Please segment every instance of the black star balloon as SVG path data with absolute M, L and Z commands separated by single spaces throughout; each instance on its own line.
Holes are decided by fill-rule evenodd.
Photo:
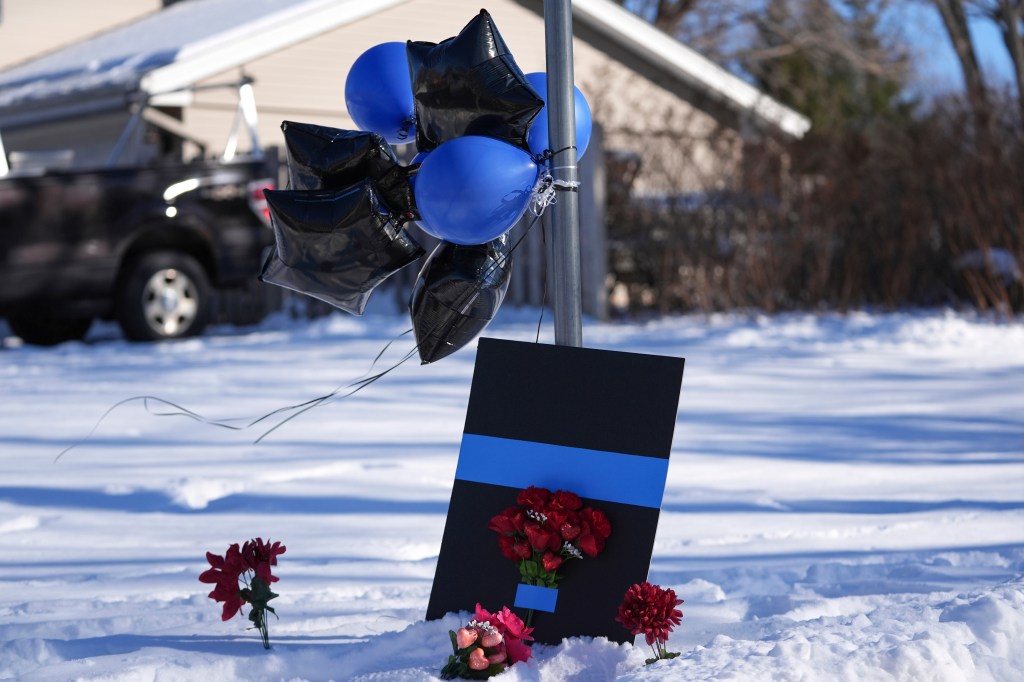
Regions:
M 373 180 L 381 197 L 391 210 L 404 219 L 418 219 L 407 169 L 399 164 L 392 147 L 377 133 L 338 129 L 314 124 L 284 121 L 281 126 L 287 148 L 290 190 L 338 189 L 348 187 L 366 178 Z
M 496 313 L 508 289 L 512 267 L 511 240 L 507 234 L 485 244 L 464 246 L 443 241 L 437 246 L 423 266 L 415 284 L 410 302 L 410 309 L 418 351 L 424 365 L 446 357 L 463 347 L 483 330 Z
M 349 187 L 339 189 L 266 191 L 266 196 L 271 213 L 277 245 L 266 261 L 260 276 L 260 280 L 315 297 L 354 314 L 361 314 L 374 288 L 395 272 L 420 257 L 425 252 L 408 234 L 383 202 L 373 181 L 366 179 Z
M 417 147 L 420 152 L 432 150 L 445 141 L 465 135 L 487 136 L 503 140 L 528 151 L 526 138 L 530 124 L 544 104 L 517 65 L 488 12 L 483 10 L 456 36 L 437 44 L 410 40 L 407 45 L 417 123 Z

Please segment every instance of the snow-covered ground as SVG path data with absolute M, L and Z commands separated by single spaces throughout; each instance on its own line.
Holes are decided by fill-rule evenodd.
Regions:
M 62 449 L 84 438 L 109 406 L 133 395 L 157 395 L 215 419 L 254 417 L 328 392 L 363 375 L 382 346 L 409 326 L 401 315 L 337 316 L 306 323 L 272 320 L 252 330 L 219 329 L 198 340 L 150 345 L 129 345 L 110 327 L 99 327 L 89 341 L 42 350 L 3 340 L 0 360 L 0 678 L 23 680 L 434 680 L 449 651 L 447 633 L 461 618 L 423 622 L 453 478 L 475 355 L 472 347 L 428 367 L 409 362 L 353 397 L 311 410 L 254 445 L 265 424 L 237 432 L 178 417 L 154 416 L 136 401 L 115 409 L 86 441 L 55 461 Z M 687 360 L 666 496 L 649 578 L 685 598 L 683 622 L 669 642 L 683 656 L 645 668 L 647 648 L 579 638 L 535 650 L 535 657 L 500 680 L 1018 680 L 1024 665 L 1024 325 L 970 319 L 951 312 L 888 314 L 681 317 L 645 324 L 585 325 L 585 342 L 593 347 L 682 356 Z M 269 651 L 241 617 L 225 623 L 197 577 L 206 567 L 204 554 L 257 535 L 285 542 Z M 536 312 L 503 310 L 486 335 L 532 341 Z M 382 361 L 400 357 L 412 344 L 403 336 Z

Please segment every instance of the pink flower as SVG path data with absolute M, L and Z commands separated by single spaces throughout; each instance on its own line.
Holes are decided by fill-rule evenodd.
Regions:
M 527 628 L 521 619 L 505 606 L 502 611 L 494 616 L 500 625 L 500 630 L 505 634 L 505 647 L 509 663 L 512 664 L 529 660 L 532 655 L 532 649 L 523 642 L 533 640 L 531 634 L 534 628 Z
M 504 632 L 504 627 L 497 614 L 492 614 L 482 607 L 480 603 L 476 603 L 475 620 L 482 622 L 486 622 L 497 628 L 498 632 Z

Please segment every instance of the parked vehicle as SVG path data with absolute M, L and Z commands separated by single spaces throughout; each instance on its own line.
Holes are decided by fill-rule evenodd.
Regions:
M 275 187 L 276 159 L 267 160 L 255 139 L 255 109 L 247 81 L 240 88 L 240 113 L 224 156 L 214 160 L 202 156 L 191 162 L 165 158 L 142 165 L 111 163 L 106 168 L 77 170 L 43 169 L 28 163 L 8 169 L 0 144 L 0 286 L 0 317 L 6 318 L 13 332 L 29 343 L 48 345 L 83 337 L 94 318 L 116 319 L 129 340 L 156 340 L 199 334 L 211 317 L 214 291 L 255 279 L 263 249 L 274 241 L 262 190 Z M 234 155 L 238 126 L 248 122 L 255 153 L 245 157 Z M 143 125 L 145 106 L 142 102 L 128 127 Z M 127 129 L 117 147 L 132 135 Z M 112 160 L 124 150 L 113 149 Z M 61 159 L 50 153 L 47 160 Z

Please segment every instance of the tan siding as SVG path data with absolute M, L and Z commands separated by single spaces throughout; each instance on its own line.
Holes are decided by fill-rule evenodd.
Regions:
M 719 186 L 731 177 L 739 152 L 739 138 L 731 131 L 722 131 L 715 119 L 636 71 L 610 57 L 604 50 L 577 37 L 574 42 L 576 81 L 594 110 L 594 119 L 604 127 L 606 149 L 627 149 L 643 155 L 644 169 L 636 188 L 643 193 L 694 191 Z M 284 143 L 278 127 L 284 118 L 346 128 L 355 127 L 345 110 L 344 85 L 349 67 L 364 50 L 378 43 L 411 39 L 439 42 L 455 34 L 472 18 L 478 6 L 452 0 L 415 0 L 331 31 L 246 65 L 245 72 L 254 77 L 262 140 L 265 145 Z M 543 17 L 510 0 L 497 0 L 487 5 L 523 72 L 545 70 Z M 203 95 L 185 114 L 187 124 L 205 138 L 225 140 L 233 112 L 233 101 L 224 93 Z M 224 73 L 211 80 L 235 78 L 238 72 Z
M 32 57 L 78 41 L 99 32 L 130 21 L 161 8 L 161 0 L 2 0 L 2 19 L 0 23 L 0 70 Z

